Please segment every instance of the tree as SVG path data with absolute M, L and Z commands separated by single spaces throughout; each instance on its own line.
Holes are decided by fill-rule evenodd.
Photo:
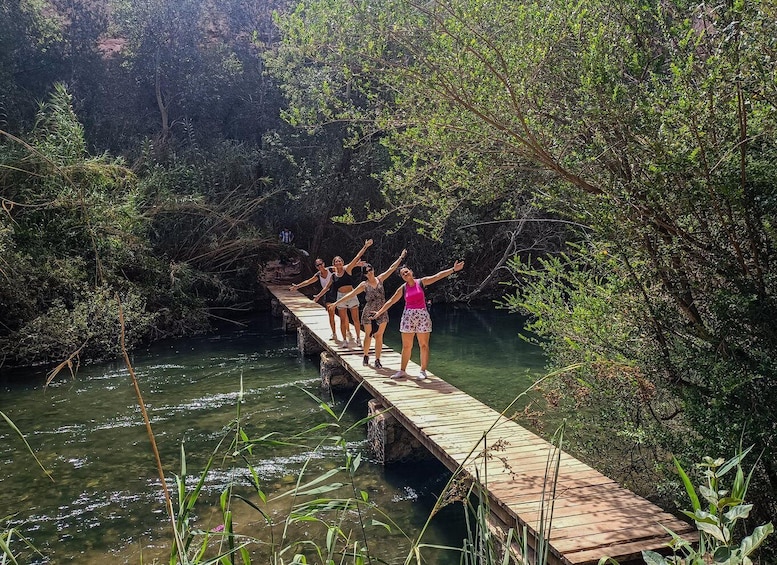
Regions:
M 0 28 L 3 32 L 0 36 L 0 128 L 17 132 L 20 127 L 28 127 L 35 115 L 35 99 L 43 97 L 52 80 L 56 80 L 62 55 L 61 48 L 62 23 L 46 11 L 44 2 L 32 1 L 11 0 L 0 5 Z
M 282 22 L 286 40 L 281 55 L 295 86 L 288 115 L 302 123 L 347 122 L 357 139 L 378 135 L 392 153 L 392 165 L 382 177 L 385 198 L 398 209 L 412 209 L 438 238 L 456 210 L 482 203 L 501 203 L 499 219 L 510 219 L 516 203 L 528 202 L 546 214 L 586 227 L 567 237 L 582 243 L 557 263 L 514 265 L 520 286 L 510 305 L 532 313 L 555 361 L 584 360 L 602 388 L 616 372 L 655 423 L 704 445 L 733 450 L 743 436 L 766 451 L 758 469 L 773 495 L 777 490 L 777 469 L 772 451 L 777 350 L 774 262 L 775 170 L 773 163 L 775 36 L 773 3 L 734 2 L 711 7 L 689 2 L 606 2 L 508 1 L 321 0 L 306 3 Z
M 109 60 L 121 88 L 111 91 L 119 101 L 118 111 L 122 113 L 129 103 L 138 113 L 134 138 L 153 137 L 156 149 L 162 152 L 195 142 L 206 148 L 210 140 L 230 139 L 258 143 L 265 132 L 277 124 L 276 111 L 278 98 L 273 83 L 267 80 L 260 55 L 275 40 L 271 26 L 272 10 L 283 7 L 289 0 L 242 2 L 223 2 L 216 6 L 200 0 L 173 1 L 167 0 L 145 0 L 141 2 L 114 0 L 109 37 L 122 46 Z M 106 97 L 105 103 L 111 105 L 111 97 Z

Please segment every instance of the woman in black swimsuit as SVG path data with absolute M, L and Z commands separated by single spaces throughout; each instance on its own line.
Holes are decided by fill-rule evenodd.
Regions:
M 381 317 L 374 320 L 370 319 L 370 315 L 382 307 L 385 303 L 385 294 L 383 283 L 398 267 L 406 255 L 406 250 L 403 250 L 395 262 L 383 273 L 376 275 L 373 266 L 368 263 L 363 266 L 367 278 L 350 292 L 332 304 L 328 305 L 329 310 L 333 311 L 341 303 L 356 297 L 359 293 L 364 292 L 366 297 L 366 301 L 361 319 L 365 334 L 363 349 L 363 366 L 369 366 L 369 353 L 371 338 L 375 337 L 375 361 L 374 365 L 376 369 L 383 368 L 380 359 L 382 351 L 383 337 L 388 321 L 388 315 L 384 313 Z
M 315 300 L 326 294 L 330 287 L 337 291 L 338 300 L 353 290 L 355 280 L 352 274 L 353 268 L 359 264 L 362 256 L 373 243 L 373 239 L 368 239 L 353 259 L 346 265 L 340 255 L 333 258 L 334 273 L 328 285 L 316 296 Z M 348 315 L 349 310 L 355 327 L 356 341 L 356 346 L 361 347 L 359 316 L 359 302 L 357 296 L 337 306 L 337 312 L 340 317 L 341 333 L 345 339 L 350 339 Z

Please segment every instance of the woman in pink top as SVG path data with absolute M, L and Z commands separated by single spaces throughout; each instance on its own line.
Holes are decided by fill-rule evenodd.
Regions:
M 426 300 L 424 292 L 425 287 L 464 268 L 464 261 L 456 261 L 453 267 L 441 271 L 435 275 L 417 279 L 413 278 L 413 271 L 406 266 L 401 267 L 399 273 L 405 282 L 397 290 L 384 306 L 370 316 L 374 320 L 385 312 L 404 295 L 405 299 L 405 307 L 400 324 L 400 330 L 402 337 L 401 368 L 391 378 L 401 378 L 407 376 L 406 369 L 412 352 L 414 337 L 417 337 L 420 349 L 421 370 L 417 379 L 421 380 L 427 378 L 427 370 L 429 358 L 429 340 L 432 329 L 432 324 L 426 305 Z

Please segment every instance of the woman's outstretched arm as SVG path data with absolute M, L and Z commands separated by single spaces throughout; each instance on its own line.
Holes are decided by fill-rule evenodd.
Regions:
M 401 253 L 394 263 L 385 271 L 377 276 L 382 282 L 389 276 L 398 268 L 402 261 L 405 257 L 407 253 L 406 249 L 403 249 Z
M 426 286 L 434 283 L 441 279 L 461 270 L 464 268 L 464 261 L 456 261 L 452 267 L 441 271 L 434 275 L 425 277 L 420 280 Z
M 313 299 L 313 300 L 317 302 L 320 298 L 326 295 L 327 290 L 331 287 L 334 280 L 334 277 L 330 277 L 328 282 L 322 289 Z
M 313 275 L 313 276 L 306 280 L 299 283 L 296 283 L 289 286 L 290 290 L 297 290 L 304 287 L 314 283 L 318 278 L 318 275 Z
M 348 300 L 356 296 L 365 290 L 366 283 L 363 281 L 349 292 L 345 295 L 329 305 L 330 310 L 334 308 L 339 304 Z
M 368 316 L 371 319 L 376 319 L 390 308 L 394 304 L 400 299 L 402 295 L 404 290 L 405 284 L 402 284 L 395 292 L 389 300 L 377 311 Z
M 365 240 L 364 245 L 354 258 L 344 267 L 346 271 L 350 274 L 352 270 L 358 263 L 363 255 L 366 251 L 373 243 L 372 239 Z

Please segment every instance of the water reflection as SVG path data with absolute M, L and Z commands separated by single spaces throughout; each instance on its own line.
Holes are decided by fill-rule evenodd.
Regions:
M 60 379 L 43 390 L 43 371 L 20 371 L 5 376 L 0 389 L 0 408 L 18 425 L 55 481 L 50 481 L 35 465 L 19 439 L 5 426 L 0 426 L 0 517 L 14 513 L 11 522 L 30 538 L 46 558 L 24 556 L 27 563 L 104 563 L 108 554 L 115 563 L 167 561 L 170 541 L 159 481 L 146 432 L 126 368 L 116 363 L 82 368 L 75 380 Z M 231 440 L 242 378 L 244 402 L 241 408 L 241 424 L 252 439 L 276 432 L 279 438 L 287 438 L 325 422 L 327 417 L 306 392 L 319 395 L 318 363 L 298 356 L 295 337 L 281 334 L 277 321 L 260 317 L 247 328 L 210 337 L 159 344 L 132 357 L 151 420 L 167 477 L 181 473 L 181 445 L 185 445 L 189 488 L 219 442 Z M 488 310 L 465 310 L 435 306 L 431 370 L 499 410 L 532 381 L 542 363 L 541 355 L 520 340 L 515 318 Z M 448 475 L 439 463 L 393 465 L 385 469 L 366 461 L 357 473 L 358 486 L 410 535 L 421 528 Z M 251 462 L 269 498 L 291 488 L 305 464 L 309 478 L 343 464 L 343 451 L 329 442 L 317 447 L 318 437 L 297 438 L 294 445 L 256 445 Z M 207 529 L 219 526 L 218 496 L 231 483 L 243 495 L 259 505 L 247 468 L 239 460 L 221 456 L 203 488 L 203 504 L 198 507 L 197 526 Z M 436 516 L 426 542 L 459 545 L 464 532 L 461 507 L 450 506 Z M 369 531 L 372 553 L 389 562 L 402 562 L 411 544 L 400 533 L 373 526 Z M 241 504 L 234 506 L 236 530 L 245 527 L 256 537 L 269 535 L 269 527 L 253 508 Z M 279 522 L 289 513 L 290 498 L 269 502 L 264 510 Z M 360 399 L 346 412 L 344 426 L 351 425 L 366 414 L 365 399 Z M 364 452 L 364 432 L 358 430 L 349 438 L 348 449 Z M 292 532 L 302 538 L 324 535 L 308 523 Z M 429 555 L 432 561 L 458 562 L 458 555 Z M 391 347 L 399 346 L 395 327 L 386 340 Z M 337 398 L 333 411 L 340 413 L 347 399 Z M 350 486 L 341 495 L 353 496 Z

